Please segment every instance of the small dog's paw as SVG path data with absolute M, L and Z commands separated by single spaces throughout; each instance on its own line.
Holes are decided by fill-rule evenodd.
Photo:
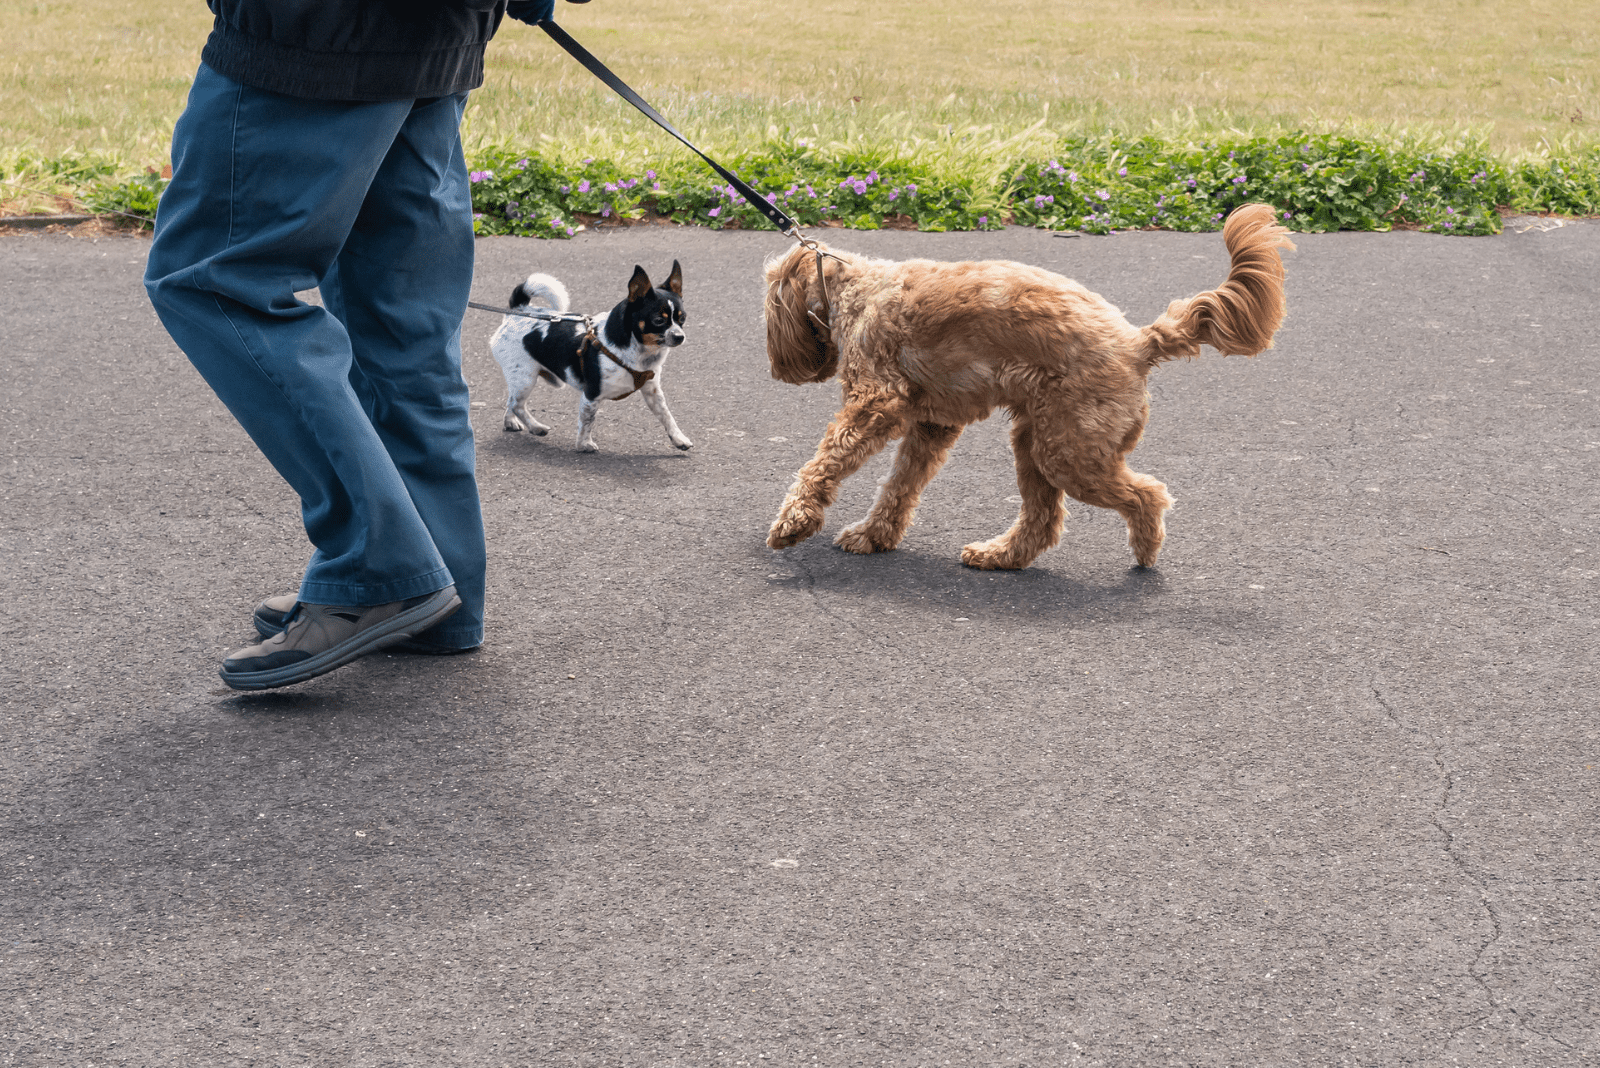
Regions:
M 532 433 L 536 436 L 545 436 L 549 433 L 549 428 L 544 426 L 538 426 L 532 429 Z
M 687 451 L 691 449 L 693 444 L 691 440 L 685 439 L 673 443 L 678 450 L 683 451 Z
M 596 453 L 599 451 L 597 443 L 591 442 L 580 442 L 576 447 L 575 451 L 582 453 Z
M 981 570 L 1012 570 L 1027 566 L 1026 562 L 1020 563 L 1015 562 L 1009 553 L 995 547 L 995 542 L 973 543 L 963 547 L 960 559 L 964 565 Z
M 845 551 L 860 554 L 869 554 L 893 550 L 898 540 L 892 541 L 882 530 L 874 531 L 867 523 L 863 522 L 846 528 L 836 537 L 835 544 Z
M 523 425 L 515 416 L 507 415 L 504 421 L 503 430 L 507 432 L 519 432 L 524 429 Z
M 798 505 L 786 504 L 770 529 L 767 541 L 769 547 L 776 550 L 785 549 L 811 537 L 819 531 L 823 524 L 823 514 L 819 511 L 814 513 Z

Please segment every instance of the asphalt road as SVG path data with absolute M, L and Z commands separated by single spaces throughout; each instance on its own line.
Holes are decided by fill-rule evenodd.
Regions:
M 863 558 L 835 550 L 831 535 L 864 513 L 887 456 L 848 482 L 822 536 L 780 555 L 763 545 L 770 518 L 838 400 L 835 386 L 786 387 L 766 374 L 758 270 L 780 236 L 655 228 L 558 241 L 482 240 L 474 299 L 497 302 L 531 269 L 560 275 L 585 311 L 610 307 L 634 265 L 685 267 L 689 341 L 668 363 L 664 388 L 694 450 L 678 454 L 637 397 L 603 410 L 597 455 L 575 454 L 576 395 L 540 389 L 535 412 L 558 429 L 542 440 L 500 431 L 503 384 L 486 348 L 497 318 L 472 311 L 465 326 L 491 553 L 489 641 L 475 656 L 445 659 L 379 655 L 288 691 L 240 696 L 217 681 L 219 657 L 250 639 L 249 611 L 261 596 L 293 589 L 307 552 L 294 500 L 168 339 L 140 289 L 144 240 L 0 236 L 5 447 L 0 770 L 0 1065 L 627 1065 L 1575 1066 L 1600 1064 L 1600 736 L 1596 691 L 1600 357 L 1600 223 L 1469 240 L 1413 233 L 1304 236 L 1288 259 L 1290 319 L 1266 355 L 1165 365 L 1152 378 L 1154 416 L 1133 465 L 1164 480 L 1178 501 L 1158 570 L 1135 571 L 1120 518 L 1071 502 L 1063 543 L 1019 574 L 964 570 L 958 550 L 1009 525 L 1016 493 L 1002 417 L 968 431 L 898 552 Z M 830 233 L 841 246 L 890 257 L 1017 258 L 1077 277 L 1142 322 L 1226 275 L 1221 236 L 1141 233 L 1069 239 L 1010 229 L 988 234 Z

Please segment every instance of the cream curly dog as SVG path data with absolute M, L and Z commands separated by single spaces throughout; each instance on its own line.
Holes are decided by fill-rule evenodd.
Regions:
M 1225 354 L 1254 355 L 1268 348 L 1285 312 L 1281 250 L 1295 247 L 1268 205 L 1250 204 L 1233 211 L 1222 234 L 1232 262 L 1229 277 L 1219 288 L 1173 303 L 1152 325 L 1136 329 L 1106 300 L 1063 276 L 1015 262 L 892 262 L 802 245 L 767 263 L 765 318 L 772 376 L 790 383 L 821 382 L 839 373 L 844 404 L 788 493 L 769 532 L 768 546 L 782 550 L 818 533 L 843 481 L 894 438 L 904 440 L 866 518 L 839 533 L 836 544 L 853 553 L 893 550 L 910 526 L 919 498 L 966 425 L 1007 407 L 1022 510 L 1010 530 L 991 540 L 964 546 L 962 562 L 979 569 L 1022 569 L 1061 538 L 1064 495 L 1123 515 L 1138 565 L 1154 566 L 1164 538 L 1163 514 L 1173 502 L 1161 481 L 1129 470 L 1124 459 L 1140 440 L 1149 412 L 1145 378 L 1163 360 L 1197 356 L 1203 343 Z

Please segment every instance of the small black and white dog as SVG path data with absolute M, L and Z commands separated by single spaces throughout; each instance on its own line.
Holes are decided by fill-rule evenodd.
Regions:
M 621 399 L 637 391 L 662 424 L 674 447 L 687 451 L 693 443 L 677 426 L 660 386 L 660 373 L 669 350 L 685 341 L 681 268 L 675 260 L 664 287 L 654 287 L 644 269 L 636 265 L 625 298 L 602 319 L 595 315 L 597 339 L 587 337 L 582 323 L 549 321 L 508 314 L 490 341 L 491 351 L 504 372 L 508 390 L 504 429 L 510 431 L 530 430 L 541 437 L 551 429 L 530 415 L 525 404 L 539 378 L 557 387 L 564 384 L 580 392 L 577 449 L 583 452 L 597 452 L 592 426 L 601 400 Z M 563 284 L 550 275 L 534 273 L 514 289 L 509 308 L 567 312 L 570 298 Z

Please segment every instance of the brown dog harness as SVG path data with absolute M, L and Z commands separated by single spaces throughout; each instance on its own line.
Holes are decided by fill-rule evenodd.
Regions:
M 633 389 L 615 400 L 622 400 L 640 390 L 644 385 L 655 377 L 655 370 L 639 371 L 624 362 L 612 352 L 601 342 L 592 325 L 584 336 L 579 348 L 580 359 L 585 355 L 591 343 L 613 362 L 631 375 L 634 383 Z

